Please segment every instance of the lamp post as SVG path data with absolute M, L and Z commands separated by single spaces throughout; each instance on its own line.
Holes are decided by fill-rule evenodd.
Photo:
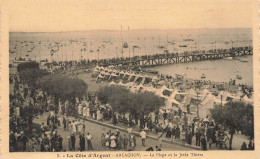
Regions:
M 116 47 L 116 56 L 118 59 L 118 47 Z
M 222 103 L 223 95 L 221 95 L 221 112 L 222 110 Z
M 97 51 L 98 53 L 98 62 L 97 62 L 99 66 L 99 52 L 100 46 Z
M 197 117 L 199 120 L 199 102 L 198 97 L 199 93 L 199 89 L 196 89 L 197 101 L 196 99 L 197 111 Z

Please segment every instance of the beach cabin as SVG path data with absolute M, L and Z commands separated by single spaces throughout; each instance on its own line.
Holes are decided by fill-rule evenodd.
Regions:
M 137 93 L 144 93 L 145 91 L 145 90 L 144 86 L 140 85 L 135 85 L 130 87 L 130 91 Z
M 143 82 L 140 83 L 143 84 L 145 86 L 150 86 L 152 82 L 153 78 L 149 77 L 150 76 L 145 76 Z
M 186 110 L 182 108 L 181 104 L 175 100 L 173 99 L 167 98 L 169 97 L 164 97 L 165 101 L 165 105 L 166 109 L 169 109 L 177 111 L 180 107 L 184 113 L 185 111 L 186 113 Z
M 129 81 L 130 83 L 135 81 L 135 80 L 137 76 L 133 73 L 133 75 L 132 73 L 129 79 Z
M 155 88 L 151 85 L 147 87 L 144 87 L 145 91 L 152 92 L 154 93 L 158 90 Z
M 138 85 L 143 81 L 144 77 L 145 76 L 140 75 L 138 76 L 137 77 L 134 82 L 134 85 Z
M 126 72 L 123 77 L 122 82 L 122 83 L 126 84 L 124 83 L 128 83 L 129 79 L 131 75 L 130 73 Z
M 236 95 L 234 95 L 228 92 L 221 91 L 217 94 L 219 95 L 217 96 L 215 101 L 217 105 L 221 105 L 223 106 L 227 103 L 234 100 L 235 101 L 240 101 L 240 96 Z
M 186 98 L 187 94 L 188 93 L 181 93 L 176 89 L 171 93 L 170 98 L 175 100 L 179 102 L 179 103 L 183 103 L 184 105 L 185 101 Z
M 116 81 L 119 82 L 118 79 L 118 75 L 114 73 L 112 73 L 107 81 L 109 82 L 113 82 L 111 81 L 116 82 Z
M 164 84 L 161 88 L 156 91 L 156 93 L 158 96 L 165 97 L 170 97 L 170 96 L 173 91 L 174 90 L 167 88 Z
M 126 73 L 122 71 L 119 73 L 119 77 L 117 77 L 121 80 L 122 80 L 125 74 Z
M 97 67 L 99 66 L 95 67 L 95 68 L 92 74 L 92 77 L 95 78 L 99 75 L 101 71 L 101 67 Z
M 104 79 L 105 77 L 103 72 L 102 72 L 97 76 L 96 81 L 98 83 L 99 83 L 106 80 Z

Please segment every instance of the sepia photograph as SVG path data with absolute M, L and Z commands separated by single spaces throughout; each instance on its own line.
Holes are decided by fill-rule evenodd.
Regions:
M 37 0 L 12 0 L 6 2 L 8 6 L 9 40 L 8 66 L 9 74 L 8 80 L 9 92 L 3 92 L 9 96 L 8 104 L 4 106 L 9 108 L 8 129 L 9 153 L 22 152 L 54 152 L 133 151 L 233 151 L 254 151 L 256 143 L 254 95 L 255 96 L 253 34 L 253 0 L 230 0 L 208 1 L 204 0 L 194 1 L 187 0 L 157 1 L 83 0 Z

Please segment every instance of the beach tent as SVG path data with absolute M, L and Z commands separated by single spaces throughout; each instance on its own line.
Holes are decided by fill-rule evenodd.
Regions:
M 156 84 L 156 88 L 160 88 L 166 84 L 166 81 L 162 80 L 158 81 Z
M 200 104 L 202 107 L 206 107 L 211 109 L 212 108 L 214 107 L 215 99 L 216 99 L 215 96 L 210 93 L 208 94 L 207 94 L 201 102 Z
M 197 95 L 195 91 L 196 90 L 190 89 L 187 93 L 186 99 L 184 105 L 186 106 L 190 104 L 191 103 L 191 99 L 194 98 L 196 98 Z
M 154 93 L 158 90 L 152 86 L 148 86 L 150 87 L 144 87 L 146 91 L 153 92 L 154 92 Z
M 125 72 L 121 71 L 119 74 L 119 79 L 123 79 L 123 78 L 125 74 Z
M 128 79 L 129 82 L 134 82 L 136 80 L 136 76 L 133 72 L 131 75 L 130 73 L 130 77 Z
M 176 89 L 174 89 L 174 90 L 170 96 L 171 99 L 174 99 L 181 103 L 184 102 L 186 97 L 187 97 L 187 93 L 181 93 Z
M 151 77 L 147 76 L 146 75 L 141 83 L 144 85 L 149 85 L 151 83 L 153 79 Z
M 144 92 L 145 91 L 144 86 L 140 84 L 140 85 L 135 86 L 137 85 L 133 85 L 130 89 L 130 91 L 134 92 L 135 93 L 140 92 Z
M 117 84 L 113 81 L 108 84 L 110 85 L 115 85 Z
M 221 90 L 216 98 L 215 102 L 217 103 L 215 104 L 221 104 L 221 101 L 223 105 L 230 101 L 240 101 L 240 96 L 238 95 L 233 95 L 230 93 L 222 91 Z M 221 97 L 222 95 L 222 99 Z
M 209 94 L 211 94 L 208 89 L 204 89 L 202 92 L 202 95 L 200 96 L 201 100 L 205 100 L 203 99 Z
M 208 93 L 201 102 L 199 106 L 199 114 L 201 118 L 204 118 L 210 114 L 210 109 L 214 108 L 215 98 L 216 100 L 215 96 L 210 93 L 209 94 Z
M 248 98 L 248 96 L 246 94 L 242 99 L 242 101 L 246 103 L 250 103 L 253 104 L 253 98 Z
M 118 75 L 114 74 L 116 73 L 111 73 L 110 78 L 109 76 L 108 81 L 112 81 L 117 79 Z
M 139 76 L 138 75 L 134 81 L 134 84 L 137 85 L 139 85 L 141 82 L 142 84 L 142 82 L 144 78 L 144 76 L 140 75 Z
M 123 77 L 122 79 L 125 81 L 128 81 L 131 75 L 130 73 L 126 72 Z
M 167 88 L 164 84 L 161 88 L 156 91 L 156 94 L 162 97 L 167 97 L 166 93 L 167 94 L 169 94 L 169 97 L 173 91 L 174 90 Z
M 167 109 L 175 107 L 179 107 L 180 103 L 174 99 L 169 98 L 167 97 L 163 97 L 165 100 L 165 105 Z
M 221 99 L 221 95 L 222 97 L 222 101 L 226 101 L 228 97 L 228 93 L 223 91 L 220 91 L 218 94 L 217 98 L 220 99 Z
M 124 86 L 128 86 L 126 84 L 122 83 L 122 82 L 121 80 L 118 84 L 118 85 L 126 87 Z

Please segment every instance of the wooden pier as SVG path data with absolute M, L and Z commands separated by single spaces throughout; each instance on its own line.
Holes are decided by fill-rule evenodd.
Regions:
M 253 49 L 251 48 L 242 48 L 238 49 L 234 49 L 226 51 L 215 53 L 195 54 L 187 54 L 183 55 L 173 54 L 167 54 L 153 55 L 147 56 L 137 57 L 122 59 L 118 59 L 104 60 L 98 61 L 100 67 L 101 66 L 107 66 L 112 65 L 116 66 L 125 65 L 149 66 L 154 66 L 170 64 L 179 63 L 184 63 L 200 61 L 213 60 L 217 60 L 224 59 L 230 57 L 238 57 L 242 56 L 251 55 L 253 54 Z

